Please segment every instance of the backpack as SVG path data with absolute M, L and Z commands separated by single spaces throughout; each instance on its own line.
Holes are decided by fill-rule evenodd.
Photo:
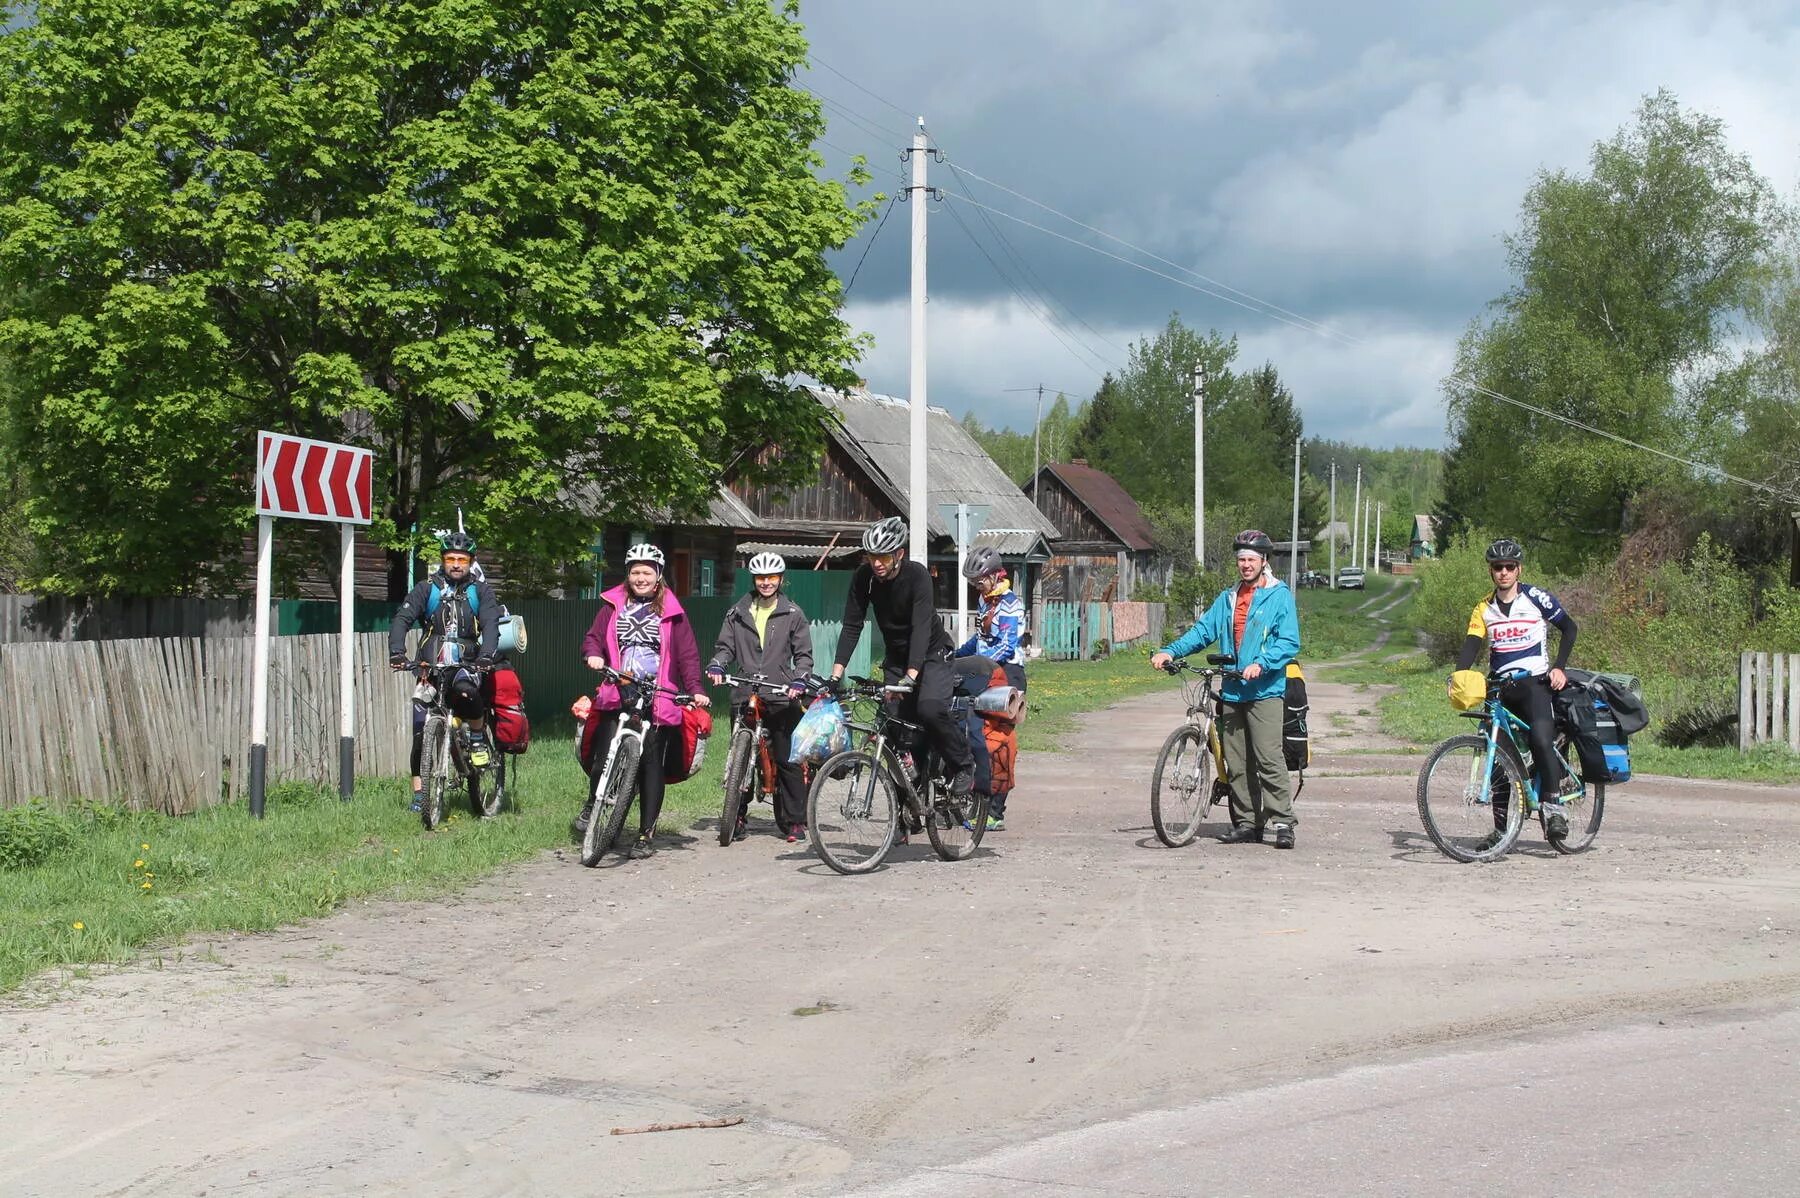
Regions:
M 683 707 L 681 725 L 663 730 L 664 748 L 664 783 L 679 783 L 695 775 L 703 766 L 706 744 L 712 730 L 712 717 L 709 710 L 695 706 Z
M 489 672 L 483 681 L 483 695 L 491 714 L 490 724 L 495 744 L 504 752 L 518 754 L 525 752 L 530 742 L 530 727 L 523 703 L 522 685 L 515 670 L 503 667 Z
M 1304 771 L 1310 763 L 1310 747 L 1308 726 L 1309 700 L 1303 671 L 1296 661 L 1286 665 L 1286 686 L 1283 701 L 1283 748 L 1286 767 L 1291 772 L 1301 772 L 1303 786 Z

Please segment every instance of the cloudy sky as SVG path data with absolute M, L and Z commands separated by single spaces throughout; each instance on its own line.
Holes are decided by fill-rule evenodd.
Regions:
M 815 58 L 802 83 L 822 97 L 831 127 L 821 148 L 835 169 L 849 152 L 867 155 L 879 191 L 894 192 L 916 113 L 948 160 L 931 166 L 930 182 L 956 193 L 930 210 L 930 400 L 959 414 L 971 408 L 990 424 L 1029 429 L 1036 396 L 1009 390 L 1046 384 L 1079 399 L 1176 311 L 1187 324 L 1238 335 L 1241 365 L 1273 360 L 1295 392 L 1312 433 L 1378 445 L 1441 445 L 1444 418 L 1438 384 L 1469 321 L 1508 286 L 1501 236 L 1517 228 L 1521 198 L 1540 168 L 1584 171 L 1592 146 L 1629 122 L 1640 97 L 1661 87 L 1725 122 L 1730 140 L 1790 200 L 1800 180 L 1800 4 L 1761 4 L 1302 3 L 1295 0 L 1008 0 L 913 0 L 905 4 L 813 0 L 801 9 Z M 875 391 L 908 394 L 909 207 L 896 204 L 877 237 L 873 221 L 835 262 L 845 278 L 865 257 L 847 304 L 850 320 L 877 340 L 862 369 Z M 1159 273 L 1104 257 L 1094 245 Z

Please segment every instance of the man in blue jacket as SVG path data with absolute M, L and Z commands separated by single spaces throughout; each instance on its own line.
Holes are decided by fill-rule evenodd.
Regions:
M 1152 656 L 1151 665 L 1160 669 L 1174 657 L 1185 657 L 1218 642 L 1234 657 L 1242 677 L 1226 679 L 1221 691 L 1220 734 L 1230 776 L 1232 829 L 1218 837 L 1222 843 L 1263 842 L 1265 829 L 1273 834 L 1276 848 L 1294 848 L 1296 820 L 1283 750 L 1283 725 L 1286 666 L 1296 658 L 1301 644 L 1294 594 L 1267 567 L 1273 544 L 1264 532 L 1247 529 L 1233 540 L 1240 583 L 1222 592 L 1197 624 L 1174 642 Z

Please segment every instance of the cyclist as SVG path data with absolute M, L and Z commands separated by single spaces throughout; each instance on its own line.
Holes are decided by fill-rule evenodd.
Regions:
M 906 687 L 901 703 L 901 717 L 918 723 L 949 773 L 951 794 L 960 800 L 972 791 L 975 770 L 967 732 L 950 711 L 955 679 L 949 664 L 955 648 L 935 611 L 932 576 L 924 564 L 907 560 L 908 525 L 900 517 L 891 517 L 868 525 L 860 539 L 865 561 L 853 573 L 830 680 L 840 690 L 845 667 L 856 646 L 871 606 L 885 641 L 884 681 Z
M 1025 611 L 1022 599 L 1012 588 L 998 551 L 989 545 L 971 549 L 962 573 L 974 586 L 980 598 L 977 614 L 977 631 L 955 650 L 958 659 L 976 656 L 989 659 L 1004 670 L 1009 684 L 1023 692 L 1027 686 L 1021 635 Z M 1010 791 L 1000 791 L 990 795 L 987 831 L 1003 831 L 1006 802 Z M 1016 753 L 1016 732 L 1009 729 L 1006 737 Z
M 1222 591 L 1200 620 L 1180 638 L 1151 656 L 1151 666 L 1161 668 L 1174 658 L 1194 653 L 1217 641 L 1234 656 L 1240 676 L 1226 679 L 1221 689 L 1220 733 L 1230 777 L 1232 829 L 1217 838 L 1224 843 L 1263 842 L 1265 829 L 1273 833 L 1276 849 L 1294 848 L 1296 822 L 1283 748 L 1283 730 L 1286 666 L 1299 655 L 1300 635 L 1294 595 L 1267 565 L 1274 546 L 1265 532 L 1246 529 L 1233 540 L 1239 583 Z
M 422 623 L 419 661 L 439 663 L 446 640 L 453 645 L 454 661 L 467 662 L 473 668 L 456 671 L 446 703 L 462 722 L 465 758 L 475 768 L 485 767 L 492 757 L 485 728 L 485 709 L 480 690 L 480 672 L 490 668 L 498 646 L 499 605 L 489 584 L 470 575 L 477 542 L 461 531 L 440 533 L 440 568 L 410 591 L 390 624 L 390 665 L 397 670 L 412 668 L 406 653 L 406 632 Z M 420 809 L 422 782 L 419 772 L 426 705 L 415 701 L 411 750 L 413 810 Z
M 664 582 L 665 555 L 656 545 L 641 542 L 626 550 L 626 581 L 602 594 L 599 609 L 583 641 L 582 652 L 589 669 L 610 668 L 693 696 L 696 706 L 711 705 L 705 693 L 694 634 L 683 608 Z M 664 736 L 683 723 L 681 708 L 659 690 L 652 701 L 652 726 L 647 732 L 639 763 L 640 831 L 628 855 L 637 860 L 654 854 L 653 834 L 664 796 Z M 623 702 L 619 686 L 609 681 L 599 686 L 592 706 L 601 713 L 594 740 L 593 770 L 605 767 L 606 751 L 620 720 Z M 591 792 L 571 828 L 577 837 L 585 834 L 595 803 Z
M 740 674 L 761 674 L 771 684 L 788 683 L 787 698 L 774 697 L 764 691 L 764 723 L 779 776 L 775 804 L 777 831 L 793 844 L 805 838 L 806 784 L 802 765 L 789 762 L 792 733 L 802 714 L 795 700 L 805 691 L 801 681 L 813 670 L 811 627 L 804 611 L 781 589 L 786 567 L 785 559 L 771 551 L 752 556 L 747 565 L 754 587 L 727 612 L 705 672 L 716 686 L 729 663 L 736 662 Z M 749 702 L 749 687 L 738 687 L 732 697 L 732 715 L 734 726 Z M 747 834 L 747 814 L 740 808 L 735 835 L 740 838 Z
M 1504 683 L 1499 696 L 1503 705 L 1529 725 L 1529 742 L 1547 835 L 1560 840 L 1567 832 L 1566 810 L 1557 798 L 1562 780 L 1562 766 L 1554 747 L 1555 724 L 1550 693 L 1566 686 L 1565 667 L 1576 641 L 1577 625 L 1553 593 L 1521 581 L 1522 546 L 1512 538 L 1500 538 L 1489 545 L 1485 554 L 1495 589 L 1474 606 L 1456 668 L 1470 670 L 1484 647 L 1489 651 L 1489 678 L 1510 671 L 1524 671 L 1525 675 Z M 1493 847 L 1507 821 L 1507 796 L 1503 788 L 1492 807 L 1496 831 L 1481 848 Z M 1548 630 L 1553 626 L 1560 632 L 1555 663 L 1548 657 Z

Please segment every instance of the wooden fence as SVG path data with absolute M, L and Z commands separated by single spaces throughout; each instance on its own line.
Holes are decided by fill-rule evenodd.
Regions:
M 1139 643 L 1162 644 L 1166 621 L 1166 605 L 1162 603 L 1072 603 L 1051 601 L 1041 604 L 1037 641 L 1048 659 L 1086 659 L 1095 655 L 1102 641 L 1111 651 L 1126 645 Z
M 1741 752 L 1757 744 L 1780 743 L 1800 753 L 1800 654 L 1744 652 L 1740 656 L 1739 699 L 1739 747 Z
M 0 643 L 73 641 L 144 638 L 219 636 L 249 637 L 254 631 L 254 601 L 248 598 L 227 599 L 39 596 L 27 594 L 0 594 Z
M 242 798 L 247 786 L 252 638 L 214 637 L 0 645 L 0 807 L 42 798 L 57 806 L 86 798 L 179 814 Z M 269 781 L 306 781 L 329 787 L 336 783 L 339 730 L 338 642 L 336 636 L 296 636 L 271 639 L 268 719 Z M 408 772 L 411 679 L 388 669 L 385 634 L 361 634 L 355 639 L 356 745 L 359 775 L 398 776 Z

